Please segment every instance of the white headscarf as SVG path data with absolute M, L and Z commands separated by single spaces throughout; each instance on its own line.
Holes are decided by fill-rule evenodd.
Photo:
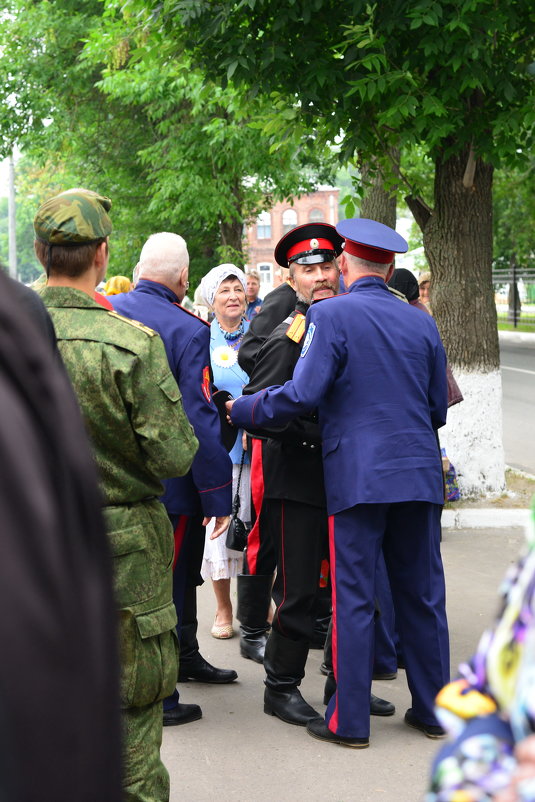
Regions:
M 203 278 L 200 285 L 200 293 L 209 306 L 213 307 L 214 298 L 222 282 L 231 277 L 235 277 L 239 280 L 246 292 L 246 277 L 243 271 L 232 263 L 225 263 L 212 268 Z

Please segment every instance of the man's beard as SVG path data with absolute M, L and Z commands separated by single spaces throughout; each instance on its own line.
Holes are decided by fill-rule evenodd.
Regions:
M 331 289 L 334 295 L 337 295 L 339 291 L 339 285 L 337 286 L 330 282 L 322 282 L 315 285 L 310 292 L 308 297 L 296 289 L 296 295 L 298 300 L 303 303 L 309 306 L 313 303 L 314 299 L 314 293 L 319 290 L 326 289 Z

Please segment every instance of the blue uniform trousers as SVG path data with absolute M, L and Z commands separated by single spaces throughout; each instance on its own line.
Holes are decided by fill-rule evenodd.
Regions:
M 440 505 L 426 502 L 402 502 L 387 504 L 360 504 L 329 517 L 329 533 L 333 595 L 333 664 L 338 690 L 330 701 L 326 713 L 327 724 L 334 733 L 350 737 L 369 737 L 369 703 L 372 674 L 377 563 L 382 547 L 391 588 L 398 630 L 405 662 L 414 715 L 426 724 L 437 724 L 433 711 L 434 699 L 441 687 L 449 681 L 449 640 L 445 607 L 445 585 L 440 549 Z

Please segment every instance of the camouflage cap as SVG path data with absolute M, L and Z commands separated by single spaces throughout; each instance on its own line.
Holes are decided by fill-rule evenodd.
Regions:
M 66 191 L 48 200 L 38 209 L 34 222 L 34 228 L 37 239 L 47 243 L 59 245 L 72 245 L 89 243 L 107 236 L 112 232 L 112 223 L 107 213 L 111 207 L 111 200 L 92 191 L 80 188 Z

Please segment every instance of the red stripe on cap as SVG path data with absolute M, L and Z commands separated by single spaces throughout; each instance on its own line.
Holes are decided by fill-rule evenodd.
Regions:
M 327 239 L 321 238 L 309 238 L 296 244 L 289 248 L 286 255 L 288 260 L 293 256 L 301 252 L 319 249 L 326 250 L 335 250 L 333 243 Z M 315 240 L 318 244 L 313 247 L 311 245 L 311 240 Z
M 369 261 L 384 264 L 388 264 L 392 262 L 394 257 L 394 252 L 368 246 L 346 239 L 344 247 L 344 251 L 350 254 Z

